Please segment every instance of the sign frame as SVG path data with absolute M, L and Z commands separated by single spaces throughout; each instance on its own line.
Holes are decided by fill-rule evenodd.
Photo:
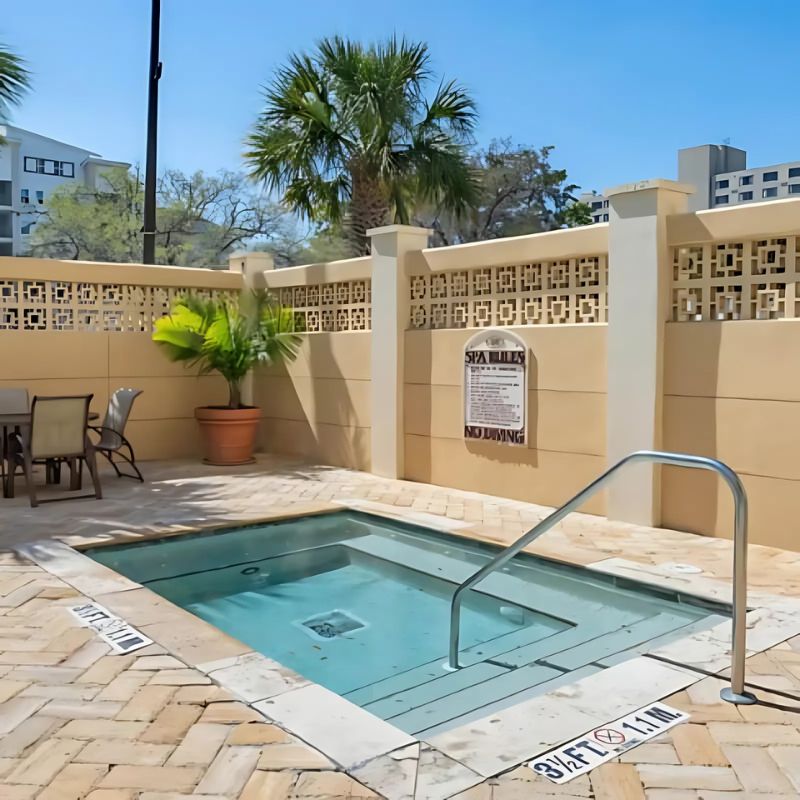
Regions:
M 472 335 L 464 345 L 462 353 L 462 428 L 464 440 L 468 442 L 484 442 L 522 447 L 527 447 L 528 439 L 528 375 L 529 349 L 527 343 L 517 334 L 511 330 L 500 328 L 484 328 Z M 514 354 L 508 362 L 494 362 L 498 364 L 507 363 L 522 367 L 522 425 L 520 429 L 488 425 L 468 425 L 468 369 L 479 364 L 468 364 L 468 354 L 473 352 L 494 353 L 510 353 Z M 470 429 L 481 431 L 487 435 L 470 435 Z M 491 435 L 494 430 L 497 434 Z

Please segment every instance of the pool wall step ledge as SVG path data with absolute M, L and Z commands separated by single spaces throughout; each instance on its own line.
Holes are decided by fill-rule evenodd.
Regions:
M 197 664 L 197 668 L 217 683 L 223 686 L 240 699 L 250 704 L 276 696 L 295 689 L 310 685 L 310 681 L 283 665 L 259 653 L 251 651 L 244 654 Z

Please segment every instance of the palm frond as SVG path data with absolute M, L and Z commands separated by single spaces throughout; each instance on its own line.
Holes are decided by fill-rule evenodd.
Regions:
M 24 60 L 4 45 L 0 45 L 0 120 L 4 119 L 10 106 L 19 104 L 30 87 L 31 75 Z
M 296 356 L 300 341 L 295 332 L 294 313 L 291 309 L 282 307 L 266 292 L 246 291 L 237 298 L 227 297 L 208 299 L 190 293 L 176 300 L 169 315 L 157 320 L 152 338 L 170 360 L 196 367 L 200 375 L 218 371 L 232 388 L 231 397 L 239 397 L 241 381 L 254 366 L 282 359 L 290 360 Z
M 458 216 L 463 215 L 478 202 L 480 185 L 475 171 L 470 164 L 462 147 L 443 134 L 426 131 L 418 131 L 418 136 L 414 141 L 413 146 L 403 155 L 413 164 L 418 196 Z
M 427 106 L 426 116 L 420 124 L 422 128 L 435 126 L 442 130 L 446 125 L 460 136 L 467 137 L 473 133 L 477 119 L 477 113 L 475 104 L 464 88 L 451 81 L 440 84 L 435 96 Z

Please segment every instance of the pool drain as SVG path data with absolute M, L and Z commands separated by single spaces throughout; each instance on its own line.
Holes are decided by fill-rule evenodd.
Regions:
M 348 612 L 340 609 L 335 609 L 308 618 L 295 624 L 314 638 L 326 641 L 341 637 L 367 627 L 366 623 L 358 619 Z

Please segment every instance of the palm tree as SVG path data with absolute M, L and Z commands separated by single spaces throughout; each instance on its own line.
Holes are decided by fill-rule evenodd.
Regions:
M 5 120 L 10 106 L 18 104 L 30 85 L 30 74 L 26 67 L 23 59 L 4 45 L 0 44 L 0 122 Z
M 467 92 L 453 81 L 442 81 L 429 99 L 424 92 L 431 77 L 428 45 L 393 39 L 368 47 L 336 37 L 322 40 L 313 54 L 293 54 L 265 91 L 266 105 L 247 140 L 246 159 L 254 177 L 264 180 L 269 188 L 282 193 L 284 203 L 310 221 L 342 226 L 353 256 L 369 253 L 366 230 L 392 222 L 409 224 L 415 202 L 424 201 L 456 215 L 465 211 L 476 201 L 476 182 L 466 154 L 476 119 L 475 104 Z

